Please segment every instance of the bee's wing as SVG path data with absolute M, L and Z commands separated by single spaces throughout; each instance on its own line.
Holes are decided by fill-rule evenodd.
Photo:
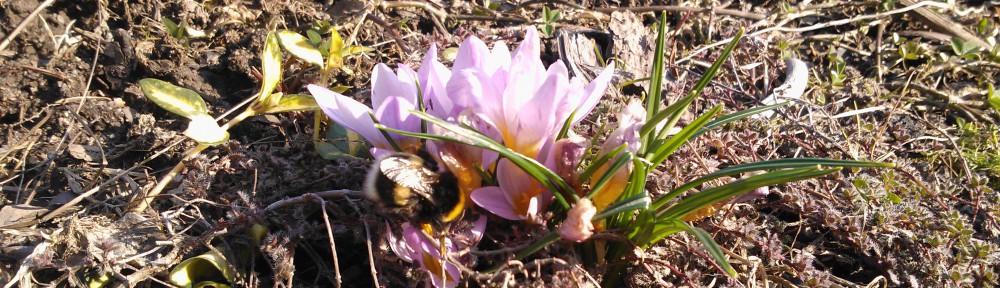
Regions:
M 394 155 L 383 159 L 379 164 L 379 168 L 384 175 L 397 184 L 408 188 L 425 198 L 429 199 L 433 193 L 433 183 L 437 181 L 437 173 L 429 169 L 423 165 L 423 161 L 418 157 L 411 157 L 404 155 Z

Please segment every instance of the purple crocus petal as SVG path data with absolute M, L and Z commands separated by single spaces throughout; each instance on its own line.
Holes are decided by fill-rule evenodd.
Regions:
M 397 65 L 397 77 L 401 86 L 396 88 L 401 89 L 399 93 L 404 98 L 412 103 L 417 103 L 417 86 L 419 79 L 417 72 L 407 65 L 402 63 Z
M 583 101 L 577 109 L 571 124 L 576 124 L 589 114 L 592 110 L 599 102 L 609 85 L 613 75 L 614 68 L 613 64 L 608 66 L 584 88 Z
M 506 82 L 510 68 L 511 58 L 511 54 L 506 44 L 502 41 L 495 44 L 488 62 L 485 63 L 484 72 L 491 77 L 490 78 L 497 87 L 498 91 L 502 91 L 506 86 Z
M 396 233 L 387 233 L 386 239 L 389 244 L 390 249 L 402 260 L 412 263 L 414 259 L 414 255 L 415 251 L 408 244 L 407 246 L 406 237 L 399 237 L 394 234 Z M 403 233 L 420 233 L 414 228 L 407 223 L 402 224 L 403 229 Z M 390 224 L 386 223 L 387 227 Z
M 574 77 L 569 80 L 569 84 L 566 93 L 558 103 L 555 111 L 555 119 L 561 123 L 557 123 L 556 129 L 560 129 L 574 111 L 576 111 L 584 99 L 582 99 L 585 84 L 580 77 Z
M 483 67 L 482 65 L 486 58 L 490 53 L 486 44 L 478 38 L 474 36 L 468 37 L 461 43 L 452 68 L 455 71 L 463 70 L 472 67 Z
M 481 215 L 473 222 L 473 226 L 470 232 L 471 238 L 471 242 L 469 245 L 473 247 L 476 246 L 483 236 L 486 228 L 487 221 L 487 217 L 485 215 Z
M 448 68 L 438 61 L 436 45 L 432 44 L 430 48 L 427 52 L 419 70 L 417 76 L 421 85 L 423 99 L 425 107 L 430 114 L 440 118 L 447 118 L 452 112 L 454 104 L 452 100 L 448 97 L 446 86 L 451 76 L 452 72 Z
M 420 119 L 408 112 L 415 109 L 415 105 L 404 98 L 398 97 L 390 97 L 385 100 L 381 106 L 377 107 L 375 114 L 380 123 L 388 127 L 405 131 L 420 132 Z M 403 144 L 404 140 L 410 140 L 409 137 L 405 137 L 390 133 L 391 137 L 399 144 Z
M 513 220 L 523 220 L 525 217 L 515 212 L 514 208 L 508 200 L 506 193 L 498 187 L 494 186 L 488 186 L 476 189 L 471 194 L 471 198 L 476 204 L 490 212 L 506 219 Z
M 540 84 L 546 77 L 546 70 L 540 60 L 537 51 L 533 56 L 522 50 L 531 50 L 522 48 L 531 44 L 522 42 L 512 59 L 507 77 L 504 82 L 499 79 L 491 79 L 495 82 L 510 83 L 503 90 L 503 99 L 504 111 L 516 111 L 522 107 L 534 95 Z
M 557 122 L 555 118 L 557 104 L 565 94 L 568 86 L 567 68 L 561 62 L 551 65 L 544 80 L 538 90 L 533 93 L 534 97 L 522 105 L 520 110 L 516 110 L 517 128 L 515 134 L 509 135 L 517 137 L 513 139 L 505 139 L 516 141 L 515 150 L 522 149 L 518 152 L 535 155 L 545 141 L 550 139 Z
M 374 148 L 370 148 L 369 152 L 373 159 L 378 159 L 382 158 L 391 154 L 397 153 L 396 149 L 390 148 L 384 148 L 372 147 Z M 388 145 L 390 144 L 385 144 Z
M 413 70 L 400 63 L 399 75 L 393 72 L 389 67 L 382 63 L 378 63 L 373 69 L 371 81 L 372 83 L 372 107 L 378 107 L 382 106 L 382 102 L 391 97 L 401 97 L 406 99 L 414 104 L 416 97 L 416 74 Z
M 390 147 L 389 143 L 374 125 L 370 115 L 371 109 L 358 101 L 316 85 L 310 85 L 306 87 L 314 97 L 321 109 L 335 122 L 357 133 L 377 147 Z
M 446 87 L 448 94 L 454 102 L 455 107 L 451 113 L 459 113 L 468 108 L 473 108 L 480 118 L 488 123 L 492 124 L 498 119 L 502 119 L 502 108 L 499 104 L 501 98 L 500 94 L 482 71 L 474 68 L 459 71 L 453 74 Z
M 458 268 L 452 262 L 443 260 L 440 254 L 439 248 L 434 241 L 421 241 L 422 256 L 420 260 L 420 264 L 428 274 L 428 279 L 434 287 L 443 288 L 450 288 L 457 287 L 461 274 Z M 445 239 L 447 248 L 446 251 L 452 251 L 456 250 L 450 239 Z M 448 275 L 443 275 L 440 270 L 435 271 L 430 267 L 440 267 L 444 266 L 444 272 Z M 437 261 L 433 265 L 429 265 L 427 261 Z M 448 279 L 443 279 L 444 276 Z
M 529 27 L 526 31 L 524 38 L 515 51 L 512 58 L 523 57 L 532 58 L 536 60 L 540 63 L 540 40 L 535 29 Z M 517 61 L 512 61 L 512 64 L 516 62 Z

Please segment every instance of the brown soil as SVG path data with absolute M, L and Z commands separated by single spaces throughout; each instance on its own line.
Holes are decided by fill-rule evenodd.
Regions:
M 56 1 L 40 12 L 0 53 L 0 284 L 12 282 L 84 286 L 89 276 L 107 274 L 112 286 L 166 286 L 168 271 L 180 261 L 214 250 L 223 252 L 240 273 L 233 286 L 331 287 L 339 280 L 347 287 L 373 287 L 372 261 L 381 287 L 420 286 L 423 274 L 388 250 L 380 236 L 391 231 L 367 201 L 327 200 L 325 210 L 315 201 L 268 213 L 262 208 L 278 200 L 331 189 L 360 189 L 368 159 L 323 159 L 313 146 L 313 112 L 254 117 L 230 130 L 231 140 L 196 156 L 144 214 L 125 214 L 128 203 L 151 188 L 196 145 L 181 134 L 188 122 L 156 106 L 143 95 L 136 81 L 145 78 L 161 79 L 201 93 L 215 116 L 235 108 L 258 91 L 263 37 L 275 27 L 304 32 L 314 20 L 330 21 L 346 39 L 361 21 L 355 44 L 375 48 L 375 53 L 346 60 L 352 73 L 339 73 L 336 83 L 355 87 L 348 92 L 364 95 L 375 63 L 406 63 L 417 67 L 431 43 L 454 48 L 465 36 L 476 35 L 491 44 L 497 41 L 516 42 L 547 5 L 563 12 L 556 34 L 588 30 L 610 31 L 586 36 L 608 43 L 606 54 L 625 64 L 615 83 L 648 76 L 658 12 L 612 13 L 606 8 L 659 6 L 712 7 L 720 1 L 567 1 L 500 1 L 490 9 L 465 1 L 432 1 L 427 4 L 451 15 L 441 23 L 426 8 L 378 6 L 380 1 L 184 1 L 180 0 Z M 728 113 L 752 107 L 783 80 L 783 55 L 794 55 L 810 64 L 810 87 L 803 99 L 771 120 L 747 120 L 707 133 L 685 146 L 656 171 L 649 190 L 658 194 L 705 174 L 735 164 L 789 157 L 821 157 L 895 162 L 900 168 L 847 170 L 827 177 L 772 187 L 770 196 L 733 206 L 693 224 L 713 234 L 719 244 L 730 251 L 739 277 L 728 277 L 714 266 L 695 237 L 678 233 L 650 249 L 609 262 L 629 263 L 622 287 L 693 286 L 878 286 L 986 287 L 1000 284 L 1000 206 L 997 192 L 1000 175 L 997 112 L 987 104 L 986 83 L 1000 86 L 1000 59 L 985 50 L 977 60 L 960 60 L 952 52 L 947 32 L 931 29 L 911 11 L 837 25 L 802 31 L 776 31 L 745 38 L 713 84 L 693 106 L 694 116 L 722 103 Z M 772 27 L 802 27 L 902 8 L 904 4 L 818 2 L 807 6 L 790 6 L 780 1 L 737 2 L 725 8 L 745 14 L 668 11 L 668 81 L 664 88 L 670 102 L 687 92 L 720 49 L 694 50 L 729 37 L 741 26 L 752 32 Z M 500 272 L 468 274 L 465 286 L 593 286 L 604 278 L 608 265 L 585 265 L 574 246 L 560 242 Z M 994 1 L 975 1 L 950 9 L 930 9 L 980 39 L 996 38 L 1000 12 Z M 478 250 L 487 251 L 530 244 L 547 228 L 494 220 Z M 643 82 L 612 92 L 578 132 L 590 136 L 630 98 L 639 96 L 648 84 Z M 44 0 L 0 0 L 0 37 L 5 38 Z M 179 39 L 167 35 L 161 17 L 207 32 L 208 38 Z M 285 93 L 306 93 L 310 70 L 289 70 L 281 88 Z M 471 269 L 480 271 L 509 260 L 513 253 L 483 255 Z M 550 63 L 560 58 L 557 37 L 545 37 L 542 60 Z M 846 63 L 844 85 L 830 84 L 836 55 Z M 257 245 L 246 232 L 254 223 L 267 227 L 270 235 Z M 901 61 L 899 51 L 910 43 L 929 52 Z M 339 274 L 335 272 L 328 231 L 334 235 Z M 574 59 L 583 75 L 591 71 L 585 59 Z M 832 116 L 873 107 L 872 111 L 846 117 Z M 907 37 L 911 42 L 893 43 L 893 32 Z M 991 24 L 977 32 L 981 20 Z M 814 10 L 810 17 L 793 13 Z

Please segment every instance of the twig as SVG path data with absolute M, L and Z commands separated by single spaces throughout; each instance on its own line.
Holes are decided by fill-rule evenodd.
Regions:
M 618 11 L 630 11 L 635 13 L 654 12 L 666 11 L 669 12 L 680 12 L 703 13 L 710 13 L 722 15 L 734 16 L 758 21 L 766 19 L 766 15 L 755 13 L 729 9 L 717 8 L 686 7 L 680 6 L 669 6 L 664 5 L 660 6 L 628 7 L 621 7 L 599 8 L 595 11 L 607 14 Z
M 931 1 L 923 1 L 910 6 L 893 10 L 883 13 L 872 15 L 864 15 L 846 19 L 842 19 L 813 25 L 804 27 L 790 28 L 780 26 L 771 27 L 747 34 L 745 38 L 756 36 L 770 32 L 803 32 L 816 30 L 833 26 L 838 26 L 855 22 L 881 18 L 896 14 L 903 13 L 927 6 L 937 6 L 942 3 Z M 678 60 L 677 63 L 688 61 L 696 55 L 715 47 L 725 45 L 732 41 L 734 38 L 729 38 L 704 46 L 693 51 L 687 56 Z
M 0 52 L 3 52 L 9 45 L 20 33 L 28 24 L 35 17 L 43 10 L 50 5 L 56 1 L 54 0 L 45 0 L 44 2 L 40 3 L 36 9 L 31 12 L 28 16 L 24 18 L 18 26 L 8 34 L 0 44 Z
M 348 196 L 357 197 L 361 197 L 362 193 L 361 191 L 351 190 L 331 190 L 304 194 L 296 197 L 284 199 L 271 204 L 264 209 L 264 212 L 274 211 L 290 205 L 304 203 L 310 200 L 310 197 L 318 197 L 323 199 L 328 198 L 338 198 Z
M 375 288 L 380 288 L 378 281 L 377 270 L 374 261 L 372 245 L 370 229 L 367 221 L 361 221 L 363 224 L 365 229 L 366 237 L 367 254 L 369 261 L 369 267 L 372 275 L 373 283 Z M 348 203 L 354 210 L 360 214 L 360 209 L 353 200 L 348 199 Z
M 508 17 L 498 16 L 465 15 L 451 15 L 444 11 L 432 6 L 428 3 L 415 1 L 383 1 L 379 4 L 381 8 L 386 9 L 405 7 L 419 8 L 428 12 L 441 19 L 450 18 L 456 20 L 468 20 L 491 21 L 504 21 L 520 23 L 525 23 L 532 22 L 532 20 L 525 18 Z
M 397 45 L 402 51 L 404 55 L 409 55 L 411 51 L 404 41 L 398 32 L 387 22 L 379 17 L 372 15 L 368 15 L 366 18 L 384 27 L 386 32 L 388 32 L 395 41 Z
M 310 198 L 316 200 L 320 203 L 322 210 L 324 223 L 325 223 L 330 245 L 334 269 L 334 276 L 335 280 L 334 285 L 336 287 L 341 287 L 342 279 L 339 268 L 339 260 L 337 254 L 335 241 L 328 215 L 326 209 L 326 203 L 322 198 L 318 197 L 313 194 L 306 194 L 311 196 Z
M 578 4 L 567 1 L 561 0 L 531 0 L 529 1 L 525 1 L 517 5 L 513 10 L 518 10 L 531 5 L 546 3 L 559 4 L 568 6 L 575 9 L 583 10 L 587 10 L 587 8 L 582 6 Z
M 936 12 L 926 8 L 920 8 L 913 10 L 912 15 L 929 26 L 934 30 L 952 35 L 961 39 L 967 42 L 972 42 L 987 50 L 991 50 L 993 47 L 988 43 L 965 29 L 960 25 Z M 906 6 L 912 6 L 916 5 L 915 0 L 900 0 L 899 4 Z

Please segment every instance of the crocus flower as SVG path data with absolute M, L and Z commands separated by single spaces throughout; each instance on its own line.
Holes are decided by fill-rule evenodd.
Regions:
M 588 239 L 593 235 L 594 227 L 593 223 L 591 222 L 597 211 L 589 199 L 582 198 L 576 202 L 568 212 L 566 220 L 558 227 L 558 232 L 563 239 L 575 242 L 582 242 Z
M 470 38 L 461 45 L 447 89 L 449 95 L 467 95 L 472 97 L 468 103 L 482 120 L 495 128 L 499 137 L 508 148 L 546 164 L 553 164 L 554 153 L 549 153 L 556 133 L 568 119 L 571 125 L 577 123 L 595 107 L 609 84 L 613 69 L 609 66 L 587 85 L 580 78 L 568 78 L 568 70 L 562 62 L 556 62 L 546 69 L 540 59 L 539 39 L 536 31 L 529 29 L 524 39 L 512 55 L 504 43 L 498 43 L 491 52 L 480 39 Z M 511 163 L 502 160 L 497 166 L 497 175 L 500 186 L 480 188 L 472 193 L 473 201 L 495 214 L 508 219 L 517 220 L 533 218 L 546 204 L 548 192 L 540 184 Z
M 625 150 L 634 153 L 638 151 L 641 141 L 639 132 L 644 124 L 646 112 L 641 102 L 637 100 L 632 100 L 617 116 L 618 122 L 618 126 L 607 138 L 598 153 L 602 155 L 610 152 L 622 144 L 626 144 Z M 615 172 L 610 180 L 605 185 L 603 189 L 592 198 L 597 211 L 601 211 L 618 198 L 624 190 L 628 183 L 629 176 L 632 169 L 631 162 Z M 615 159 L 611 159 L 599 168 L 591 179 L 591 185 L 594 185 L 607 171 Z
M 445 238 L 445 253 L 450 256 L 446 259 L 441 256 L 439 239 L 432 239 L 428 237 L 418 228 L 408 224 L 402 224 L 403 231 L 401 239 L 389 233 L 388 238 L 390 249 L 401 259 L 407 262 L 418 264 L 427 274 L 427 281 L 435 287 L 457 287 L 461 276 L 458 266 L 468 261 L 468 255 L 452 255 L 457 251 L 464 251 L 476 245 L 482 238 L 486 223 L 486 217 L 481 217 L 472 223 L 472 228 L 462 233 L 452 234 Z
M 372 72 L 372 93 L 371 97 L 373 109 L 354 99 L 316 85 L 309 85 L 308 88 L 322 110 L 335 122 L 359 134 L 373 145 L 372 155 L 376 155 L 393 148 L 385 136 L 374 126 L 375 122 L 371 117 L 372 113 L 380 123 L 388 127 L 406 131 L 420 132 L 420 120 L 408 112 L 417 108 L 416 73 L 404 64 L 399 64 L 399 74 L 393 73 L 386 65 L 379 63 Z M 412 151 L 418 148 L 419 140 L 394 134 L 389 134 L 393 141 L 399 145 L 402 150 Z

